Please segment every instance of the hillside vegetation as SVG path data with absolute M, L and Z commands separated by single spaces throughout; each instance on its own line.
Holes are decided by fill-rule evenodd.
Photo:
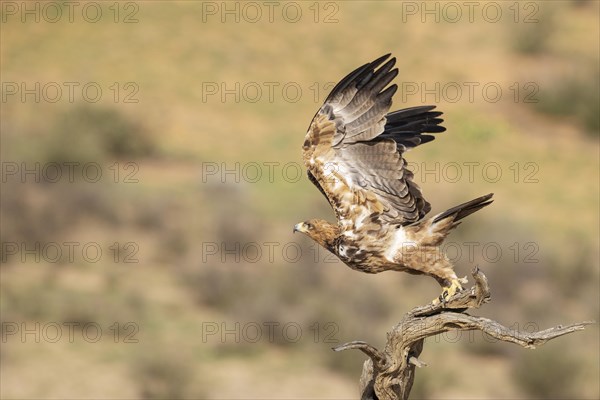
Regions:
M 360 338 L 380 347 L 387 332 L 411 307 L 431 301 L 441 290 L 434 280 L 391 272 L 372 276 L 355 272 L 292 231 L 293 224 L 313 217 L 334 219 L 328 204 L 304 176 L 300 147 L 310 120 L 335 82 L 356 67 L 390 51 L 398 58 L 398 88 L 393 109 L 432 103 L 444 112 L 446 132 L 406 156 L 435 213 L 488 192 L 495 192 L 493 205 L 470 217 L 449 237 L 446 249 L 462 277 L 478 264 L 489 277 L 494 301 L 481 312 L 515 329 L 542 329 L 560 323 L 599 319 L 599 294 L 599 3 L 595 1 L 503 2 L 480 3 L 471 11 L 460 2 L 432 2 L 428 13 L 423 2 L 275 2 L 273 8 L 260 2 L 145 1 L 96 3 L 102 12 L 80 4 L 71 11 L 68 2 L 39 3 L 39 21 L 22 11 L 23 3 L 3 4 L 0 45 L 2 84 L 0 155 L 2 159 L 0 303 L 2 331 L 0 395 L 4 398 L 93 398 L 328 399 L 356 398 L 363 355 L 332 353 L 334 344 Z M 448 399 L 599 398 L 599 331 L 597 325 L 530 352 L 479 335 L 446 335 L 428 341 L 422 357 L 430 367 L 419 370 L 413 398 Z

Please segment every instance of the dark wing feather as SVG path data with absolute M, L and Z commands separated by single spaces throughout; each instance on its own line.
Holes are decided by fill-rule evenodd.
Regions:
M 382 221 L 389 223 L 409 224 L 420 220 L 430 209 L 429 203 L 424 199 L 418 186 L 412 181 L 413 175 L 406 167 L 406 162 L 403 157 L 404 152 L 421 144 L 433 140 L 435 136 L 424 134 L 443 132 L 441 112 L 433 111 L 434 106 L 420 106 L 388 113 L 392 103 L 392 98 L 397 89 L 395 84 L 388 86 L 398 73 L 394 58 L 388 60 L 389 54 L 355 70 L 337 84 L 313 119 L 305 139 L 303 157 L 312 181 L 328 199 L 341 223 L 356 217 L 357 206 L 367 208 L 359 212 L 364 216 L 379 213 Z

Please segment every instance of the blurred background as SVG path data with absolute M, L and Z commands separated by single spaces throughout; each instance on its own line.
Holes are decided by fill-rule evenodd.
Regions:
M 381 348 L 388 332 L 411 307 L 427 303 L 441 292 L 435 281 L 391 272 L 373 276 L 353 272 L 302 236 L 292 234 L 293 224 L 313 217 L 334 219 L 328 204 L 304 176 L 300 147 L 308 124 L 334 83 L 353 69 L 390 51 L 398 58 L 399 86 L 392 109 L 433 103 L 444 112 L 446 132 L 406 156 L 435 213 L 488 192 L 495 192 L 495 204 L 470 217 L 450 236 L 446 249 L 462 277 L 478 264 L 489 277 L 494 300 L 476 313 L 526 331 L 599 318 L 599 2 L 581 0 L 542 2 L 323 2 L 201 2 L 179 1 L 111 2 L 2 2 L 1 49 L 1 323 L 1 394 L 3 398 L 355 399 L 364 356 L 356 352 L 334 353 L 329 348 L 350 340 L 365 340 Z M 430 366 L 418 371 L 412 398 L 449 399 L 599 398 L 599 331 L 596 325 L 531 351 L 474 333 L 448 334 L 427 340 L 422 357 Z

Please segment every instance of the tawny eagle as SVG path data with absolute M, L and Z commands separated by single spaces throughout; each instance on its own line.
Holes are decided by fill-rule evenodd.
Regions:
M 334 210 L 337 218 L 336 224 L 320 219 L 313 219 L 295 225 L 294 230 L 303 233 L 334 254 L 352 269 L 368 273 L 377 273 L 389 270 L 428 275 L 436 279 L 443 289 L 440 301 L 449 298 L 462 289 L 451 262 L 440 250 L 441 243 L 461 219 L 490 204 L 492 194 L 477 198 L 429 218 L 425 218 L 431 207 L 416 184 L 403 156 L 406 151 L 433 140 L 431 133 L 443 132 L 441 112 L 432 111 L 436 106 L 419 106 L 388 113 L 398 85 L 387 86 L 398 74 L 394 59 L 388 54 L 353 71 L 336 85 L 312 120 L 303 144 L 303 157 L 309 179 L 327 199 Z

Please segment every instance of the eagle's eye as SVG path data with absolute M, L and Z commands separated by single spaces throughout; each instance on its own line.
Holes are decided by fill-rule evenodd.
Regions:
M 308 222 L 306 224 L 307 229 L 312 230 L 314 227 L 312 223 Z

